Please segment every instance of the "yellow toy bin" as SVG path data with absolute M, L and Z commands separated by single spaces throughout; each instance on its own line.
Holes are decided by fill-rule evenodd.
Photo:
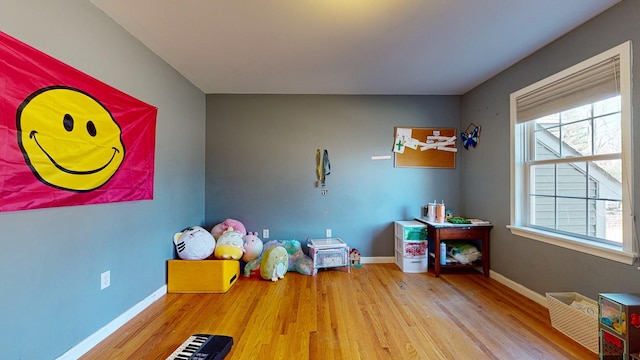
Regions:
M 168 260 L 168 293 L 223 293 L 227 292 L 239 277 L 240 268 L 239 261 L 235 260 Z

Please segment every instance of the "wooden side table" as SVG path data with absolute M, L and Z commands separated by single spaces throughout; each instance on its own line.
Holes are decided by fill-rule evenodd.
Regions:
M 490 256 L 490 249 L 489 244 L 490 242 L 489 233 L 493 226 L 489 224 L 476 225 L 464 224 L 438 223 L 431 222 L 424 219 L 415 218 L 416 220 L 426 224 L 428 228 L 428 238 L 432 239 L 433 247 L 431 252 L 429 258 L 433 260 L 433 274 L 438 277 L 442 269 L 453 268 L 461 269 L 462 268 L 473 268 L 482 267 L 484 276 L 489 276 Z M 479 263 L 475 262 L 471 264 L 452 264 L 442 265 L 440 259 L 440 245 L 441 241 L 445 241 L 449 243 L 456 241 L 468 241 L 471 240 L 481 241 L 481 250 L 482 256 Z

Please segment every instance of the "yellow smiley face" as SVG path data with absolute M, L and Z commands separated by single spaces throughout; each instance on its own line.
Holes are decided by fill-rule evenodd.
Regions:
M 94 190 L 105 184 L 116 172 L 124 160 L 125 150 L 121 137 L 121 129 L 106 108 L 94 98 L 79 90 L 66 87 L 50 87 L 38 90 L 27 98 L 20 106 L 17 113 L 18 142 L 27 163 L 36 177 L 46 184 L 61 189 L 81 192 Z

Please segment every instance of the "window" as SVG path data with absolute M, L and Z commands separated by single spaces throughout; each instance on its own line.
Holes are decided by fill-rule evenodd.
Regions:
M 629 264 L 633 263 L 637 250 L 634 246 L 633 230 L 631 124 L 631 43 L 627 42 L 614 48 L 511 94 L 511 221 L 510 230 L 514 234 Z

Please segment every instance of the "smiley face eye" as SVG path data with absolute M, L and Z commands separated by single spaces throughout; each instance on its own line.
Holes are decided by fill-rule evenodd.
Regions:
M 63 125 L 65 129 L 65 130 L 69 132 L 73 130 L 74 125 L 74 121 L 73 117 L 69 114 L 65 114 L 63 120 Z
M 94 123 L 90 120 L 91 121 L 88 121 L 86 126 L 87 128 L 87 132 L 88 132 L 90 136 L 95 137 L 97 133 L 97 131 Z

